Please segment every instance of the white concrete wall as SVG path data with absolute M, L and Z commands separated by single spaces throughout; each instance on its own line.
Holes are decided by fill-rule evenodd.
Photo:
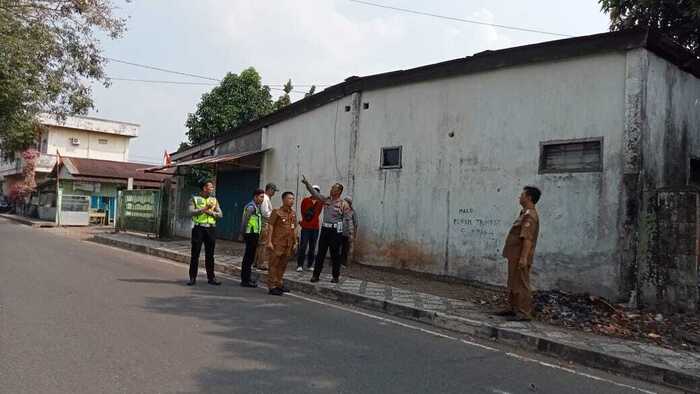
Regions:
M 395 267 L 503 285 L 506 279 L 506 266 L 500 255 L 505 235 L 520 209 L 516 200 L 524 184 L 535 184 L 544 190 L 540 205 L 541 231 L 533 274 L 535 286 L 595 291 L 607 295 L 613 294 L 618 278 L 617 244 L 618 196 L 621 185 L 621 146 L 624 123 L 625 53 L 610 54 L 513 68 L 362 93 L 361 102 L 371 106 L 360 111 L 354 190 L 350 190 L 361 225 L 357 257 L 366 264 Z M 271 147 L 263 166 L 262 182 L 275 181 L 284 189 L 296 190 L 297 164 L 312 182 L 319 183 L 325 191 L 336 179 L 347 183 L 351 114 L 343 110 L 352 100 L 351 96 L 268 128 L 262 146 Z M 604 136 L 604 172 L 538 175 L 539 145 L 541 141 Z M 379 169 L 381 147 L 403 146 L 403 168 L 398 170 Z M 301 151 L 297 159 L 296 145 Z
M 110 134 L 133 137 L 137 137 L 139 132 L 140 125 L 134 123 L 110 120 L 90 117 L 78 116 L 67 116 L 63 121 L 57 120 L 55 116 L 48 114 L 40 114 L 38 118 L 43 125 L 97 132 L 105 134 Z
M 700 80 L 665 60 L 647 51 L 648 73 L 646 88 L 646 117 L 648 130 L 644 142 L 644 157 L 646 176 L 656 187 L 676 187 L 686 185 L 689 174 L 689 158 L 700 158 Z
M 48 137 L 48 144 L 47 153 L 55 155 L 57 151 L 63 156 L 71 157 L 118 161 L 128 161 L 129 147 L 130 137 L 121 135 L 100 133 L 60 127 L 54 126 L 49 126 Z M 77 138 L 81 141 L 79 145 L 72 145 L 70 138 Z M 107 140 L 107 144 L 100 144 L 98 140 Z
M 281 206 L 281 192 L 291 191 L 302 196 L 309 195 L 298 181 L 303 173 L 312 182 L 321 186 L 323 192 L 327 193 L 331 185 L 337 181 L 347 185 L 350 128 L 352 112 L 345 112 L 345 105 L 351 105 L 352 97 L 346 97 L 302 115 L 271 126 L 262 131 L 262 146 L 273 148 L 264 155 L 261 172 L 261 187 L 270 182 L 276 183 L 281 191 L 273 199 L 273 207 Z

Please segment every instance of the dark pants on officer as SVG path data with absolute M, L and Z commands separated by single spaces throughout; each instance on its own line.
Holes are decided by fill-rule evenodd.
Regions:
M 303 267 L 304 263 L 304 258 L 306 254 L 307 260 L 307 267 L 311 267 L 314 263 L 315 251 L 317 242 L 319 235 L 319 229 L 302 229 L 297 254 L 297 267 Z M 307 251 L 307 246 L 308 248 L 308 254 Z
M 215 227 L 206 227 L 195 225 L 192 230 L 191 237 L 191 257 L 189 275 L 191 280 L 195 280 L 197 276 L 200 252 L 203 243 L 205 248 L 205 266 L 207 274 L 207 278 L 210 282 L 215 279 L 214 268 L 214 254 L 216 238 L 216 234 Z
M 244 256 L 242 261 L 241 280 L 242 283 L 251 283 L 251 278 L 252 266 L 254 262 L 259 241 L 259 234 L 252 233 L 244 234 L 245 248 Z
M 340 255 L 341 253 L 341 264 L 347 266 L 348 264 L 348 259 L 350 248 L 350 237 L 348 236 L 342 236 L 341 246 L 341 250 Z
M 332 264 L 332 272 L 333 278 L 339 278 L 340 274 L 340 268 L 341 262 L 340 249 L 342 241 L 342 234 L 339 234 L 335 228 L 331 228 L 323 227 L 320 234 L 318 246 L 318 254 L 317 254 L 314 268 L 313 277 L 318 278 L 322 272 L 325 258 L 329 248 L 330 249 Z

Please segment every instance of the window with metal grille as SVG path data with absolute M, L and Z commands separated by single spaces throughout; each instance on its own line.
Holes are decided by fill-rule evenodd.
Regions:
M 691 158 L 690 163 L 688 183 L 691 185 L 700 186 L 700 158 Z
M 381 155 L 381 169 L 394 169 L 402 167 L 402 146 L 396 147 L 386 147 L 382 148 Z
M 106 139 L 98 139 L 98 143 L 101 144 L 108 144 L 108 140 Z
M 603 157 L 602 153 L 603 141 L 602 137 L 595 139 L 576 140 L 566 141 L 554 141 L 541 143 L 540 156 L 540 173 L 590 172 L 601 172 L 603 168 Z

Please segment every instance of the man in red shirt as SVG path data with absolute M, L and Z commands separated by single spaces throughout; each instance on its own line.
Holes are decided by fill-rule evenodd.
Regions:
M 316 244 L 318 239 L 320 226 L 319 217 L 323 207 L 322 203 L 312 196 L 308 196 L 302 200 L 300 208 L 300 216 L 301 234 L 299 246 L 297 253 L 297 272 L 302 272 L 304 269 L 304 257 L 307 256 L 307 270 L 312 270 L 315 256 Z M 314 184 L 313 189 L 320 192 L 320 187 Z

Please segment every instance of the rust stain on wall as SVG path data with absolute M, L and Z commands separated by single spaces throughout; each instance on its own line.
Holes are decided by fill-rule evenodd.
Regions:
M 405 241 L 384 241 L 379 236 L 371 237 L 377 241 L 372 240 L 365 236 L 358 239 L 356 244 L 355 253 L 355 258 L 359 261 L 402 269 L 425 272 L 433 272 L 436 266 L 442 266 L 436 263 L 441 260 L 442 255 L 438 254 L 436 255 L 426 252 L 426 248 L 415 242 Z

